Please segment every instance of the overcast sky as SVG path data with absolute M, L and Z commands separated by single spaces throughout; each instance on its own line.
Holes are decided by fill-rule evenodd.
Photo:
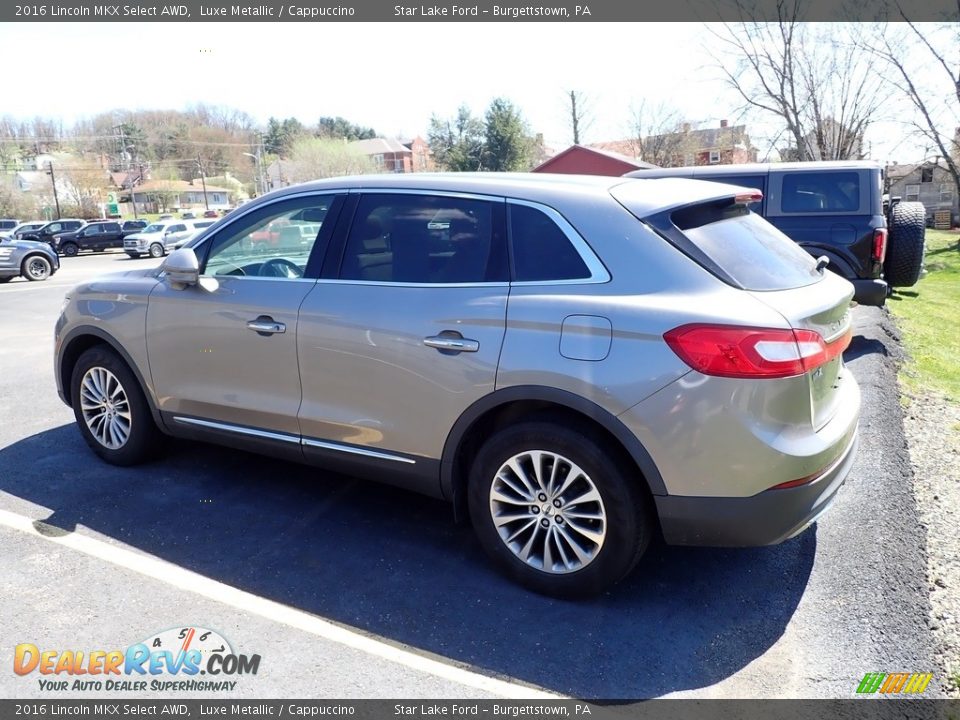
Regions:
M 0 24 L 0 43 L 5 56 L 3 113 L 21 118 L 37 116 L 60 118 L 66 123 L 110 109 L 184 109 L 197 102 L 230 106 L 249 113 L 256 121 L 293 116 L 312 126 L 320 116 L 341 116 L 389 136 L 426 135 L 431 113 L 451 117 L 464 102 L 479 116 L 494 97 L 505 96 L 520 108 L 532 131 L 543 133 L 548 144 L 558 151 L 570 144 L 569 105 L 564 93 L 574 88 L 586 94 L 592 123 L 582 140 L 593 142 L 629 137 L 631 110 L 641 102 L 674 104 L 695 127 L 717 126 L 722 119 L 737 121 L 741 102 L 723 83 L 711 57 L 712 36 L 698 23 L 318 23 L 126 23 Z M 881 126 L 868 135 L 876 160 L 916 160 L 916 146 L 902 142 L 902 134 Z M 764 153 L 764 127 L 757 117 L 748 118 L 748 132 Z

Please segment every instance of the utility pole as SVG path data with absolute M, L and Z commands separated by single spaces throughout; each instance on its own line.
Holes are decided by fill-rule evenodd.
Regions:
M 197 158 L 197 163 L 201 178 L 205 207 L 206 210 L 209 210 L 209 205 L 206 188 L 205 181 L 205 176 L 202 161 L 199 152 Z
M 51 179 L 56 208 L 56 219 L 59 220 L 61 216 L 60 208 L 59 203 L 52 161 L 48 161 L 48 167 L 47 174 L 51 175 Z
M 136 180 L 131 179 L 131 200 L 133 207 L 135 219 L 138 219 L 138 215 L 137 206 L 135 198 L 135 194 Z M 138 164 L 139 176 L 139 181 L 142 186 L 143 180 L 143 163 Z

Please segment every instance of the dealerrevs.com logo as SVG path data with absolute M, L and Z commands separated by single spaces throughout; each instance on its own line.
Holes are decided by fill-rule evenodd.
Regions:
M 122 650 L 103 650 L 41 649 L 31 643 L 17 644 L 14 655 L 14 672 L 20 676 L 40 675 L 37 681 L 42 691 L 202 691 L 232 691 L 239 684 L 233 677 L 257 674 L 261 659 L 259 654 L 238 654 L 224 637 L 215 631 L 197 627 L 166 629 Z

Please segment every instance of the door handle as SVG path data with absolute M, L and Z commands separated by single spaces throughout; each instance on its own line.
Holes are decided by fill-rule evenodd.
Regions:
M 425 345 L 443 351 L 455 353 L 464 352 L 477 352 L 479 349 L 479 342 L 475 340 L 454 336 L 439 335 L 424 338 L 423 343 Z
M 263 335 L 270 335 L 280 333 L 284 333 L 286 329 L 286 325 L 281 322 L 277 322 L 267 317 L 260 317 L 255 320 L 247 322 L 247 328 Z

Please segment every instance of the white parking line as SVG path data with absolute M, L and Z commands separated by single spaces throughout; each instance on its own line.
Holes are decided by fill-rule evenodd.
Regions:
M 487 676 L 426 657 L 277 602 L 265 599 L 148 555 L 138 553 L 73 532 L 62 536 L 50 536 L 37 532 L 31 518 L 0 509 L 0 525 L 40 538 L 206 598 L 322 638 L 436 677 L 484 691 L 503 699 L 562 699 L 558 695 Z

